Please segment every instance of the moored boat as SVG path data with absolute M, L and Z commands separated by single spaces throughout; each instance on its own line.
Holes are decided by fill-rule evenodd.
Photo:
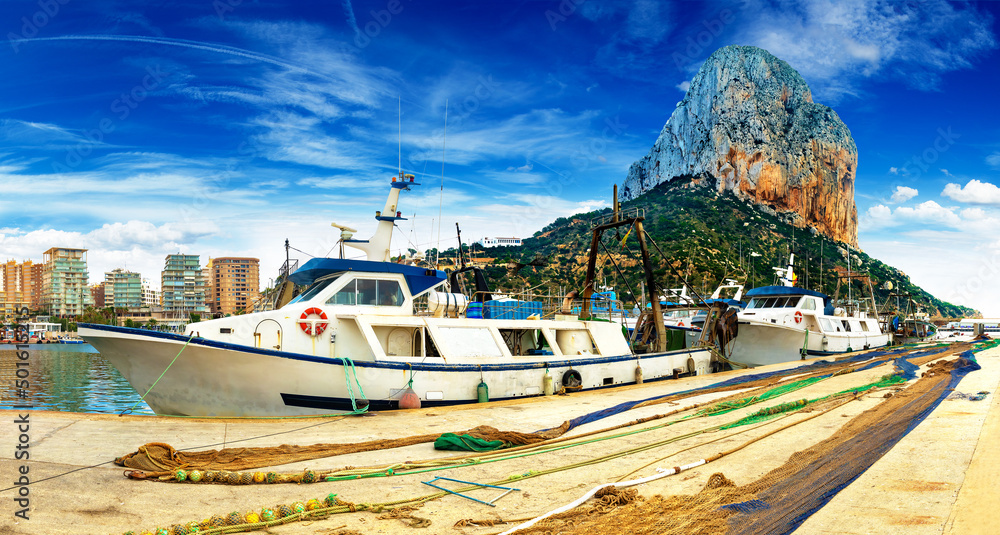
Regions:
M 548 388 L 595 389 L 711 371 L 712 349 L 707 346 L 642 354 L 633 353 L 618 323 L 577 319 L 576 315 L 558 314 L 551 319 L 487 319 L 466 315 L 469 298 L 448 288 L 449 281 L 444 271 L 388 262 L 390 241 L 395 221 L 401 220 L 398 203 L 400 192 L 417 185 L 410 174 L 394 180 L 384 209 L 376 214 L 378 228 L 370 240 L 344 240 L 344 244 L 367 252 L 367 260 L 328 258 L 310 260 L 287 278 L 307 289 L 278 310 L 234 316 L 189 324 L 184 335 L 102 325 L 80 324 L 78 333 L 111 362 L 134 387 L 157 414 L 237 416 L 269 416 L 318 414 L 334 411 L 399 408 L 401 398 L 412 390 L 424 406 L 470 403 L 484 399 L 506 399 L 545 394 Z
M 793 255 L 781 279 L 786 285 L 765 286 L 752 289 L 745 294 L 750 300 L 745 309 L 739 312 L 738 336 L 733 343 L 730 360 L 737 364 L 751 367 L 848 352 L 886 346 L 890 343 L 890 334 L 883 332 L 877 318 L 859 310 L 849 315 L 843 308 L 834 306 L 829 295 L 791 285 L 795 279 L 792 265 Z

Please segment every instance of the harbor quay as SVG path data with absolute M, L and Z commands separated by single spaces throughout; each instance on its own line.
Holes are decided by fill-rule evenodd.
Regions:
M 757 481 L 854 425 L 956 359 L 956 351 L 944 350 L 936 356 L 914 350 L 910 354 L 919 365 L 903 382 L 884 381 L 900 369 L 893 359 L 817 377 L 810 365 L 824 358 L 599 390 L 468 405 L 379 412 L 356 416 L 274 419 L 216 419 L 13 410 L 0 411 L 0 532 L 7 534 L 144 533 L 222 516 L 335 496 L 335 503 L 348 504 L 341 513 L 256 529 L 267 533 L 410 533 L 419 525 L 429 533 L 497 534 L 578 500 L 598 485 L 662 476 L 634 486 L 639 501 L 594 513 L 593 499 L 580 504 L 578 519 L 613 527 L 643 502 L 662 497 L 698 495 L 718 473 L 738 487 Z M 802 534 L 919 533 L 987 534 L 1000 524 L 1000 494 L 992 489 L 1000 473 L 1000 454 L 994 445 L 1000 434 L 1000 348 L 989 348 L 974 354 L 979 368 L 962 377 L 930 412 L 908 423 L 909 430 L 820 506 L 806 512 L 790 532 Z M 521 454 L 467 461 L 476 453 L 437 450 L 427 441 L 259 468 L 283 474 L 334 472 L 372 467 L 379 477 L 335 477 L 336 481 L 235 485 L 130 479 L 114 461 L 149 443 L 167 443 L 179 452 L 300 445 L 366 443 L 465 431 L 485 424 L 507 432 L 531 433 L 632 401 L 658 399 L 682 391 L 690 394 L 661 403 L 650 403 L 572 428 L 558 448 L 518 450 Z M 731 401 L 756 390 L 751 387 L 701 393 L 696 389 L 777 371 L 769 389 L 797 385 L 760 403 L 741 404 Z M 809 408 L 735 427 L 726 427 L 771 407 L 807 403 L 799 400 L 826 400 Z M 455 491 L 422 501 L 411 501 L 436 492 L 427 482 Z M 704 411 L 725 401 L 734 409 L 721 412 Z M 468 490 L 469 484 L 493 484 L 513 491 L 484 487 Z M 833 463 L 850 466 L 855 458 L 841 458 Z M 675 467 L 690 467 L 677 474 L 668 474 Z

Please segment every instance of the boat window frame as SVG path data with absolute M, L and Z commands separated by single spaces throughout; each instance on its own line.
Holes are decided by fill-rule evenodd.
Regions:
M 405 306 L 407 299 L 407 292 L 403 290 L 405 283 L 393 277 L 379 276 L 373 273 L 360 276 L 356 275 L 349 277 L 345 283 L 328 296 L 325 304 L 329 306 L 351 306 L 374 307 L 386 307 L 399 308 Z M 397 302 L 393 304 L 382 304 L 381 299 L 380 282 L 393 283 L 396 287 L 394 294 Z M 354 284 L 354 304 L 338 303 L 334 302 L 341 291 Z M 360 299 L 362 282 L 367 283 L 374 283 L 372 290 L 364 290 L 374 295 L 374 299 L 368 299 L 364 302 Z
M 324 277 L 318 278 L 303 292 L 291 300 L 288 304 L 300 303 L 310 301 L 327 288 L 339 277 L 339 274 L 335 274 Z

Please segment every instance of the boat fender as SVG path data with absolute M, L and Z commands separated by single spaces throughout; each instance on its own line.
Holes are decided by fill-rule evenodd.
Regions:
M 643 384 L 644 379 L 643 376 L 643 371 L 641 367 L 638 363 L 635 369 L 635 383 L 638 384 Z
M 488 385 L 482 380 L 477 387 L 477 401 L 480 403 L 484 403 L 489 401 L 489 394 Z
M 553 378 L 551 374 L 546 367 L 545 373 L 543 376 L 543 395 L 548 396 L 553 395 L 554 391 L 554 387 Z
M 417 409 L 421 408 L 421 402 L 420 398 L 410 386 L 404 392 L 399 401 L 399 409 Z
M 582 377 L 579 371 L 572 369 L 565 372 L 562 378 L 562 385 L 568 389 L 579 389 L 582 385 Z
M 689 357 L 686 363 L 688 372 L 693 375 L 697 375 L 697 369 L 695 360 L 691 357 Z

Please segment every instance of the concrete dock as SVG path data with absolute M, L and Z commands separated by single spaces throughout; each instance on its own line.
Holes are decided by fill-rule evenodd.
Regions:
M 746 374 L 801 366 L 798 362 L 764 368 L 657 382 L 599 391 L 457 407 L 388 412 L 343 418 L 267 420 L 220 420 L 41 412 L 0 411 L 0 534 L 136 533 L 226 514 L 337 494 L 339 499 L 356 504 L 389 502 L 427 495 L 436 490 L 422 483 L 438 476 L 483 483 L 498 481 L 513 475 L 591 461 L 602 456 L 643 445 L 657 446 L 618 458 L 510 483 L 518 489 L 489 506 L 453 494 L 427 502 L 401 518 L 363 511 L 267 528 L 267 533 L 366 534 L 410 533 L 418 526 L 426 533 L 498 534 L 517 524 L 497 522 L 532 518 L 569 503 L 598 485 L 656 474 L 656 468 L 683 465 L 748 442 L 796 421 L 803 422 L 765 437 L 718 461 L 635 487 L 643 497 L 696 494 L 712 474 L 721 473 L 738 484 L 748 483 L 786 462 L 791 455 L 833 435 L 853 417 L 883 402 L 888 391 L 873 392 L 819 415 L 804 412 L 768 422 L 669 441 L 708 427 L 734 421 L 763 407 L 791 400 L 820 397 L 878 380 L 893 370 L 891 364 L 831 377 L 784 396 L 721 415 L 690 419 L 663 428 L 661 420 L 633 426 L 628 431 L 649 430 L 542 454 L 423 473 L 313 484 L 229 485 L 132 481 L 111 461 L 149 442 L 165 442 L 180 450 L 356 442 L 459 431 L 486 424 L 505 431 L 531 432 L 557 426 L 568 419 L 621 403 L 699 387 Z M 996 394 L 1000 381 L 1000 347 L 976 354 L 982 369 L 968 374 L 955 389 L 963 394 L 990 393 L 977 402 L 958 396 L 946 400 L 873 465 L 797 528 L 797 534 L 927 533 L 990 534 L 1000 533 L 1000 492 L 994 487 L 1000 478 L 1000 403 Z M 399 462 L 454 457 L 458 452 L 437 451 L 428 443 L 400 448 L 351 454 L 275 467 L 280 472 L 388 465 Z M 674 403 L 645 406 L 575 428 L 570 437 L 734 395 L 732 391 L 690 397 Z M 481 488 L 467 495 L 489 501 L 501 491 Z M 26 495 L 16 483 L 23 474 L 30 482 Z M 23 434 L 28 436 L 28 448 L 17 449 Z M 30 459 L 17 458 L 22 451 L 30 451 Z M 16 502 L 27 498 L 27 510 Z

